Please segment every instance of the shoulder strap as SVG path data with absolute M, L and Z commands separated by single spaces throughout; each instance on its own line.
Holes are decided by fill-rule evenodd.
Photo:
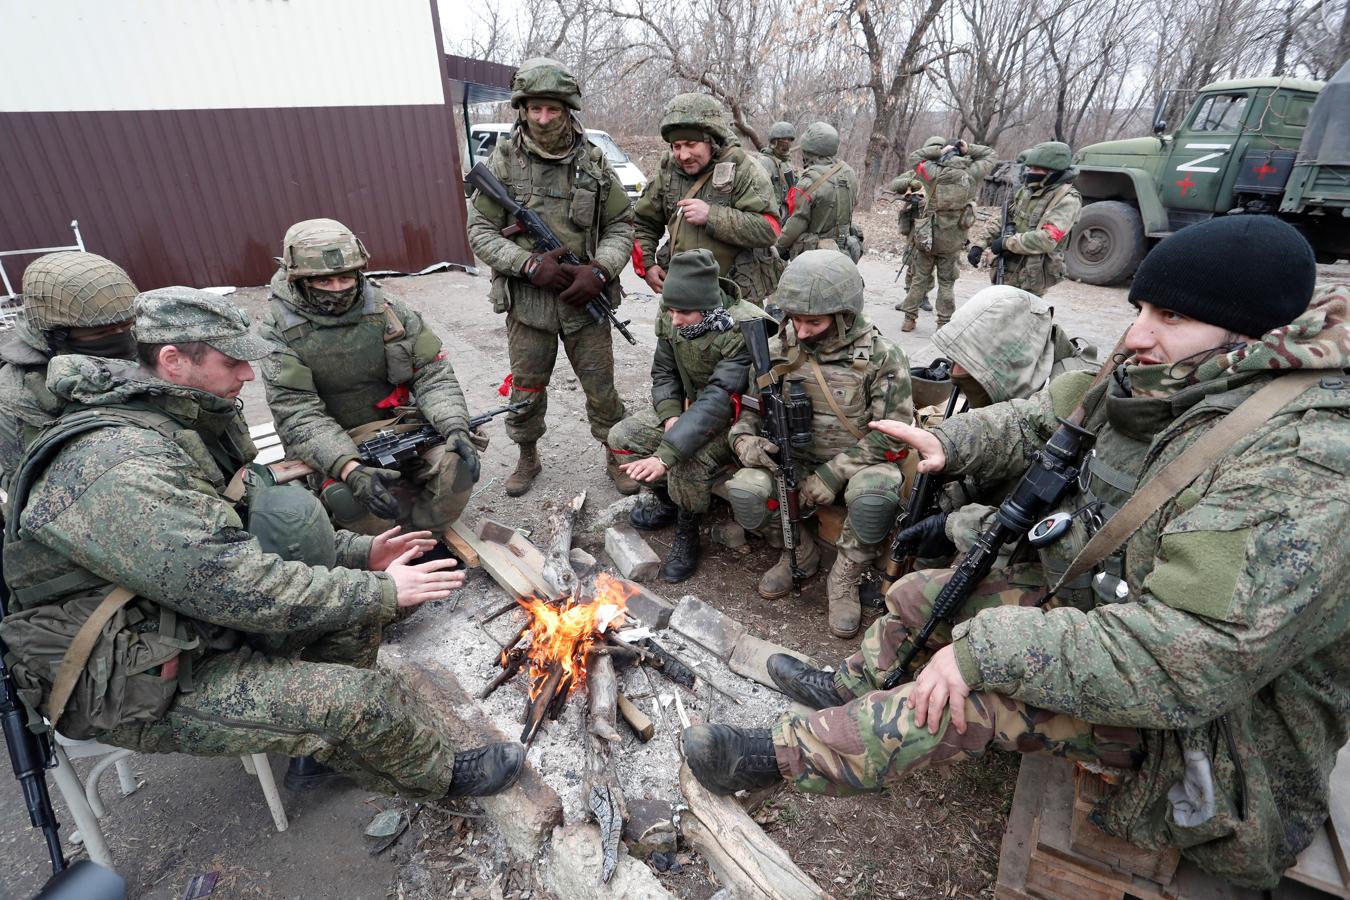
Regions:
M 48 704 L 48 716 L 52 729 L 55 730 L 78 680 L 85 668 L 104 627 L 111 618 L 136 595 L 124 587 L 116 586 L 107 594 L 80 628 L 63 656 L 54 681 Z
M 810 196 L 819 185 L 827 181 L 843 167 L 844 162 L 841 160 L 825 171 L 822 176 L 811 184 L 808 188 L 801 192 L 805 196 Z
M 44 432 L 27 450 L 16 467 L 15 475 L 8 494 L 8 508 L 12 514 L 8 516 L 5 528 L 6 541 L 17 541 L 20 515 L 25 506 L 33 485 L 63 445 L 77 436 L 100 428 L 113 426 L 122 423 L 98 415 L 90 411 L 84 411 L 64 418 Z
M 710 166 L 707 172 L 694 182 L 682 199 L 693 199 L 708 181 L 715 170 L 715 166 Z M 673 249 L 680 227 L 684 220 L 678 209 L 676 214 L 673 218 L 670 227 L 670 236 L 669 243 Z
M 1229 413 L 1133 495 L 1117 513 L 1089 540 L 1051 590 L 1052 595 L 1064 584 L 1087 572 L 1117 549 L 1153 514 L 1207 469 L 1214 465 L 1238 440 L 1266 421 L 1321 379 L 1322 372 L 1296 372 L 1274 379 Z
M 835 400 L 818 361 L 814 356 L 809 356 L 812 372 L 830 408 L 837 418 L 853 436 L 857 440 L 861 440 L 866 434 L 847 418 Z

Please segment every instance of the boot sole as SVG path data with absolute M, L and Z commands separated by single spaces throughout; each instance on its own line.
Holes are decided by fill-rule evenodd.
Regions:
M 851 639 L 857 635 L 861 626 L 859 625 L 852 630 L 847 632 L 840 631 L 833 626 L 829 626 L 830 633 L 835 637 L 841 639 Z
M 529 476 L 529 481 L 519 488 L 513 486 L 508 483 L 505 487 L 505 492 L 507 496 L 514 497 L 522 496 L 530 490 L 535 479 L 543 472 L 541 468 Z

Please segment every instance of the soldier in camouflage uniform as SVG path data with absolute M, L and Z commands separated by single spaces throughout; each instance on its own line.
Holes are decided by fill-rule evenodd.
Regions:
M 518 744 L 499 744 L 457 754 L 432 710 L 398 678 L 374 667 L 381 629 L 399 609 L 445 597 L 464 580 L 448 560 L 413 565 L 409 561 L 432 544 L 429 534 L 387 532 L 374 538 L 333 531 L 321 514 L 306 520 L 328 529 L 327 559 L 317 566 L 268 553 L 242 525 L 271 494 L 292 490 L 315 505 L 312 497 L 294 485 L 272 486 L 259 466 L 236 476 L 256 453 L 236 404 L 240 388 L 254 376 L 248 362 L 268 355 L 271 346 L 248 334 L 248 316 L 222 299 L 190 288 L 165 288 L 138 297 L 136 335 L 141 366 L 72 354 L 53 359 L 47 385 L 54 395 L 73 406 L 29 447 L 14 476 L 14 514 L 4 535 L 5 577 L 13 605 L 0 626 L 23 702 L 66 736 L 142 751 L 221 755 L 275 752 L 330 765 L 372 789 L 418 798 L 496 792 L 516 778 L 524 756 Z M 93 648 L 81 653 L 74 638 L 92 625 Z
M 816 122 L 806 128 L 799 142 L 805 168 L 796 185 L 787 193 L 786 204 L 789 214 L 776 244 L 780 258 L 790 259 L 814 249 L 835 249 L 846 254 L 856 263 L 862 256 L 861 232 L 852 225 L 852 212 L 858 189 L 858 176 L 846 162 L 836 159 L 839 143 L 838 132 L 825 122 Z
M 807 251 L 788 264 L 775 297 L 792 322 L 770 346 L 780 375 L 801 380 L 812 405 L 811 444 L 793 448 L 803 506 L 825 506 L 841 495 L 849 511 L 837 543 L 838 554 L 828 577 L 829 629 L 837 638 L 853 637 L 860 625 L 859 580 L 879 554 L 880 545 L 893 523 L 900 498 L 902 475 L 897 464 L 905 445 L 866 427 L 876 419 L 913 420 L 908 361 L 900 348 L 885 338 L 863 314 L 863 280 L 854 264 L 833 249 Z M 731 429 L 731 443 L 744 467 L 728 483 L 729 497 L 738 522 L 749 530 L 761 529 L 777 518 L 774 479 L 776 445 L 761 433 L 761 417 L 747 410 Z M 761 578 L 757 589 L 767 600 L 785 597 L 792 588 L 791 558 L 785 549 L 778 563 Z M 807 576 L 815 573 L 820 560 L 813 536 L 804 528 L 797 563 Z
M 1314 376 L 1302 393 L 1257 425 L 1236 436 L 1222 457 L 1158 508 L 1074 597 L 1057 596 L 1051 609 L 1035 605 L 1055 570 L 1032 565 L 993 574 L 965 607 L 959 625 L 930 645 L 931 655 L 915 681 L 888 692 L 876 691 L 947 572 L 919 572 L 899 582 L 887 599 L 893 614 L 875 623 L 863 648 L 834 675 L 770 659 L 776 681 L 821 712 L 781 717 L 772 732 L 704 726 L 685 733 L 685 749 L 696 776 L 719 791 L 791 779 L 803 790 L 838 793 L 877 789 L 917 767 L 980 756 L 988 746 L 1058 755 L 1123 768 L 1121 784 L 1091 814 L 1107 832 L 1149 849 L 1173 847 L 1203 868 L 1240 885 L 1271 888 L 1328 819 L 1328 776 L 1350 732 L 1350 596 L 1343 588 L 1350 575 L 1350 454 L 1346 431 L 1350 396 L 1343 370 L 1350 361 L 1350 286 L 1338 285 L 1313 297 L 1316 273 L 1312 250 L 1293 228 L 1269 216 L 1222 217 L 1184 230 L 1155 249 L 1138 268 L 1129 296 L 1140 311 L 1125 340 L 1127 356 L 1115 374 L 1086 389 L 1084 373 L 1069 373 L 1029 400 L 1003 403 L 955 417 L 930 434 L 898 426 L 882 426 L 916 445 L 930 468 L 953 474 L 1013 475 L 1057 427 L 1056 416 L 1083 401 L 1086 427 L 1097 434 L 1084 494 L 1068 496 L 1062 507 L 1108 518 L 1138 484 L 1141 490 L 1260 387 L 1305 372 Z M 1048 548 L 1066 560 L 1086 543 L 1087 532 L 1076 526 Z
M 938 328 L 952 317 L 955 308 L 954 285 L 958 275 L 958 259 L 966 240 L 966 233 L 975 221 L 975 206 L 983 180 L 997 160 L 994 148 L 962 141 L 949 142 L 934 135 L 911 157 L 914 167 L 891 182 L 887 190 L 904 195 L 919 195 L 923 200 L 916 206 L 907 202 L 901 203 L 899 213 L 901 233 L 909 238 L 909 272 L 904 300 L 896 306 L 906 314 L 902 331 L 914 331 L 920 309 L 932 287 L 935 270 L 938 284 L 936 310 Z
M 1024 183 L 1015 194 L 1009 208 L 1013 233 L 1004 238 L 1002 219 L 990 220 L 979 233 L 972 235 L 967 260 L 975 267 L 982 261 L 994 267 L 996 257 L 1003 257 L 1004 275 L 1002 283 L 1021 288 L 1039 296 L 1063 279 L 1065 271 L 1063 246 L 1078 219 L 1082 204 L 1081 195 L 1072 183 L 1077 173 L 1069 146 L 1061 142 L 1042 142 L 1022 152 L 1016 161 L 1025 166 Z
M 70 353 L 104 357 L 133 359 L 136 346 L 131 334 L 133 300 L 138 290 L 124 271 L 113 262 L 91 253 L 66 251 L 45 255 L 31 262 L 23 274 L 23 306 L 11 331 L 0 340 L 0 489 L 6 488 L 14 465 L 38 431 L 58 414 L 62 403 L 47 391 L 45 384 L 49 359 L 56 355 Z
M 443 536 L 465 507 L 479 472 L 478 456 L 469 439 L 467 405 L 441 341 L 416 312 L 400 301 L 388 297 L 362 273 L 370 259 L 365 247 L 347 227 L 329 218 L 295 223 L 285 234 L 280 267 L 271 280 L 270 311 L 259 332 L 276 347 L 262 367 L 268 402 L 287 452 L 314 467 L 325 504 L 340 527 L 375 535 L 396 521 Z M 430 422 L 446 440 L 405 464 L 406 478 L 397 471 L 359 462 L 356 444 L 398 417 L 401 423 Z
M 480 193 L 469 205 L 468 237 L 475 254 L 493 269 L 491 295 L 494 311 L 506 314 L 512 403 L 530 401 L 528 408 L 507 416 L 506 433 L 519 446 L 519 462 L 504 486 L 509 496 L 524 495 L 542 469 L 536 444 L 546 431 L 547 392 L 560 341 L 584 392 L 591 435 L 603 444 L 611 427 L 626 415 L 624 405 L 615 388 L 612 337 L 609 321 L 595 322 L 586 311 L 586 304 L 602 294 L 612 308 L 620 304 L 619 275 L 629 259 L 633 238 L 631 203 L 601 149 L 589 143 L 579 119 L 581 95 L 575 78 L 557 61 L 541 58 L 524 61 L 512 79 L 512 105 L 519 118 L 508 139 L 497 142 L 487 166 L 518 202 L 533 210 L 584 263 L 574 266 L 558 261 L 562 251 L 538 255 L 524 233 L 509 238 L 500 233 L 513 222 L 499 205 Z M 616 457 L 605 447 L 606 472 L 622 494 L 635 494 L 640 487 L 620 471 Z
M 667 582 L 680 582 L 695 572 L 700 554 L 699 524 L 710 503 L 712 482 L 734 459 L 726 435 L 735 413 L 737 398 L 747 390 L 751 360 L 738 322 L 768 316 L 761 309 L 740 299 L 735 282 L 719 276 L 716 259 L 708 249 L 682 251 L 672 258 L 656 323 L 657 345 L 652 365 L 652 406 L 614 426 L 608 439 L 617 452 L 644 456 L 623 466 L 636 480 L 652 485 L 653 503 L 635 508 L 629 517 L 635 526 L 652 531 L 676 523 L 675 539 L 661 575 Z
M 708 248 L 716 258 L 720 273 L 737 284 L 742 299 L 759 306 L 774 289 L 780 269 L 770 250 L 780 231 L 779 212 L 772 184 L 762 166 L 751 159 L 732 132 L 729 115 L 717 100 L 704 94 L 685 93 L 670 99 L 660 126 L 661 137 L 671 146 L 661 157 L 656 172 L 635 207 L 635 264 L 652 289 L 660 294 L 671 255 L 690 249 Z
M 763 149 L 757 158 L 769 176 L 777 203 L 779 222 L 785 221 L 787 217 L 786 199 L 788 191 L 796 184 L 797 178 L 790 155 L 792 144 L 795 139 L 795 130 L 791 123 L 780 121 L 772 125 L 769 132 L 769 146 Z

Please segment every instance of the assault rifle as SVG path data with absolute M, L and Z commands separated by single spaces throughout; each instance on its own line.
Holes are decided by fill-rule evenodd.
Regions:
M 1004 241 L 1015 233 L 1015 223 L 1011 220 L 1010 211 L 1011 201 L 1015 192 L 1013 185 L 1009 185 L 1005 194 L 1002 210 L 1002 226 L 1001 237 Z M 1004 284 L 1007 251 L 1005 250 L 996 257 L 994 276 L 992 282 L 996 285 Z
M 951 577 L 934 601 L 929 618 L 919 632 L 910 638 L 908 647 L 898 666 L 881 687 L 885 690 L 892 689 L 910 677 L 913 660 L 941 622 L 952 624 L 967 599 L 990 572 L 1002 547 L 1010 540 L 1023 536 L 1053 508 L 1077 479 L 1084 445 L 1092 440 L 1094 434 L 1061 417 L 1060 426 L 1040 451 L 1014 490 L 999 507 L 994 520 L 960 561 Z
M 429 422 L 414 429 L 400 432 L 390 428 L 379 431 L 369 438 L 357 444 L 358 455 L 361 461 L 383 467 L 392 467 L 412 457 L 423 449 L 443 443 L 445 439 Z M 468 428 L 471 432 L 501 414 L 520 411 L 529 405 L 529 401 L 520 401 L 491 409 L 470 418 L 468 422 Z
M 889 558 L 886 565 L 886 576 L 889 584 L 912 572 L 917 559 L 921 541 L 917 539 L 902 541 L 898 538 L 899 533 L 938 512 L 938 497 L 939 477 L 937 473 L 926 472 L 918 474 L 912 487 L 908 504 L 897 517 L 894 529 L 898 535 L 891 547 Z M 953 416 L 960 396 L 960 389 L 953 385 L 944 414 L 944 421 Z
M 515 224 L 503 230 L 502 235 L 509 237 L 524 233 L 531 239 L 535 253 L 547 253 L 565 246 L 538 214 L 512 198 L 507 188 L 483 163 L 477 163 L 463 180 L 501 207 L 515 220 Z M 620 321 L 604 296 L 600 294 L 586 303 L 586 311 L 597 324 L 607 319 L 629 344 L 636 345 L 637 341 L 628 329 L 629 321 Z M 583 266 L 585 262 L 569 249 L 561 258 L 562 263 Z

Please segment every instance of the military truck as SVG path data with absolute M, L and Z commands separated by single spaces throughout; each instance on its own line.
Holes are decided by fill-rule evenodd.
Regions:
M 1069 276 L 1091 284 L 1118 284 L 1128 279 L 1151 246 L 1181 228 L 1223 214 L 1274 214 L 1296 226 L 1312 245 L 1320 263 L 1350 257 L 1350 66 L 1349 62 L 1327 83 L 1289 78 L 1257 78 L 1216 82 L 1202 86 L 1176 129 L 1169 134 L 1164 111 L 1176 103 L 1175 91 L 1165 92 L 1155 107 L 1152 137 L 1103 142 L 1082 148 L 1075 159 L 1080 172 L 1075 183 L 1083 196 L 1084 208 L 1067 246 L 1066 263 Z

